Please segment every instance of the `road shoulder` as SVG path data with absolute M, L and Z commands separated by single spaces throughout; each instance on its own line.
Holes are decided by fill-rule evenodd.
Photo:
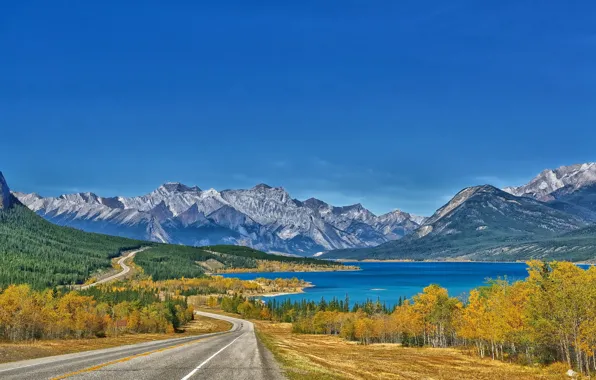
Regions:
M 184 327 L 184 331 L 180 333 L 170 334 L 125 334 L 121 336 L 100 338 L 84 339 L 46 340 L 28 342 L 0 342 L 0 364 L 63 355 L 117 347 L 149 342 L 161 341 L 171 339 L 175 339 L 220 332 L 229 331 L 232 327 L 232 323 L 221 318 L 215 319 L 210 317 L 197 315 L 191 323 Z

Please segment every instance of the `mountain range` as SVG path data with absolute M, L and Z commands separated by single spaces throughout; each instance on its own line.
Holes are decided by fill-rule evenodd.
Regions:
M 474 186 L 463 189 L 429 218 L 419 217 L 397 210 L 378 217 L 359 204 L 339 208 L 314 198 L 302 201 L 293 198 L 282 188 L 260 184 L 250 189 L 226 190 L 204 190 L 179 183 L 165 183 L 149 194 L 135 197 L 102 197 L 92 193 L 65 194 L 58 197 L 45 197 L 35 194 L 13 193 L 21 202 L 40 215 L 56 224 L 69 226 L 88 231 L 154 241 L 198 246 L 220 244 L 244 245 L 271 252 L 281 252 L 307 256 L 315 254 L 324 258 L 376 259 L 416 259 L 522 260 L 529 258 L 572 258 L 578 260 L 594 260 L 596 249 L 595 227 L 596 217 L 596 163 L 587 163 L 545 170 L 525 185 L 500 189 L 490 185 Z
M 531 258 L 552 259 L 570 259 L 578 261 L 596 261 L 596 230 L 594 226 L 596 211 L 596 163 L 589 163 L 545 170 L 525 185 L 501 190 L 491 185 L 476 186 L 463 189 L 412 233 L 399 241 L 388 242 L 372 248 L 335 250 L 319 255 L 324 258 L 363 259 L 412 259 L 417 260 L 438 259 L 491 260 L 523 260 Z
M 37 194 L 13 193 L 24 205 L 55 224 L 73 227 L 87 231 L 160 242 L 199 246 L 221 244 L 244 245 L 271 252 L 281 252 L 307 256 L 318 252 L 346 248 L 372 247 L 407 235 L 419 227 L 424 218 L 396 210 L 378 217 L 359 204 L 337 208 L 313 197 L 303 202 L 293 198 L 282 188 L 260 184 L 250 189 L 229 190 L 219 191 L 213 189 L 205 190 L 175 182 L 163 184 L 149 194 L 135 197 L 102 197 L 92 193 L 67 194 L 56 197 L 43 197 Z
M 198 277 L 203 276 L 205 272 L 224 269 L 254 269 L 260 266 L 271 267 L 292 266 L 297 269 L 319 267 L 326 270 L 339 268 L 336 263 L 303 257 L 290 257 L 265 253 L 251 248 L 228 245 L 209 246 L 208 249 L 136 240 L 115 236 L 85 232 L 78 229 L 57 225 L 49 222 L 26 207 L 13 196 L 1 172 L 0 174 L 0 289 L 12 284 L 27 284 L 40 289 L 61 285 L 79 284 L 89 279 L 106 273 L 112 266 L 112 259 L 131 249 L 147 248 L 138 252 L 135 257 L 135 264 L 143 269 L 144 274 L 150 276 L 155 280 Z

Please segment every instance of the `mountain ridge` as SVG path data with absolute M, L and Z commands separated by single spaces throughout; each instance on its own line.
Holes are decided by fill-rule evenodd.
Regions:
M 544 201 L 556 199 L 551 195 L 555 192 L 562 189 L 566 189 L 566 192 L 572 192 L 588 185 L 596 184 L 596 162 L 589 163 L 577 164 L 566 166 L 561 166 L 555 169 L 546 169 L 541 172 L 526 184 L 515 187 L 507 187 L 503 190 L 517 196 L 529 196 Z
M 562 233 L 568 233 L 588 226 L 589 222 L 581 217 L 558 210 L 545 203 L 529 197 L 519 197 L 499 189 L 491 185 L 482 185 L 464 188 L 430 217 L 414 232 L 400 240 L 385 243 L 373 248 L 330 251 L 318 256 L 324 258 L 339 258 L 360 259 L 367 258 L 390 259 L 413 259 L 417 260 L 436 259 L 455 259 L 492 260 L 496 257 L 509 258 L 515 254 L 515 259 L 524 259 L 550 254 L 546 241 Z M 594 241 L 584 239 L 580 243 L 594 245 Z
M 420 218 L 397 210 L 378 217 L 360 204 L 337 207 L 313 198 L 303 201 L 292 198 L 284 188 L 260 184 L 248 189 L 218 191 L 214 189 L 202 190 L 197 186 L 188 186 L 178 182 L 167 182 L 145 195 L 130 197 L 102 197 L 92 193 L 63 194 L 57 197 L 43 197 L 37 194 L 14 193 L 21 202 L 40 215 L 57 224 L 75 227 L 91 232 L 100 232 L 133 238 L 169 243 L 197 245 L 230 244 L 247 245 L 261 250 L 307 255 L 329 249 L 373 246 L 405 236 L 417 227 Z

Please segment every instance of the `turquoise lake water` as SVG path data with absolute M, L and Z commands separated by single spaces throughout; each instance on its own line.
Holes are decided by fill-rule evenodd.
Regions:
M 424 287 L 434 283 L 446 288 L 452 296 L 466 296 L 470 290 L 486 283 L 487 279 L 507 278 L 512 281 L 523 279 L 527 277 L 527 267 L 525 263 L 429 262 L 365 262 L 363 263 L 349 263 L 360 267 L 362 271 L 332 272 L 287 272 L 230 274 L 225 276 L 246 279 L 252 279 L 260 277 L 271 278 L 289 278 L 296 277 L 311 282 L 315 287 L 307 288 L 305 293 L 280 296 L 275 298 L 280 299 L 289 298 L 293 300 L 300 300 L 304 298 L 318 301 L 323 297 L 328 300 L 334 297 L 342 299 L 348 294 L 351 302 L 363 302 L 367 299 L 380 300 L 390 305 L 397 303 L 400 296 L 408 298 L 422 291 Z

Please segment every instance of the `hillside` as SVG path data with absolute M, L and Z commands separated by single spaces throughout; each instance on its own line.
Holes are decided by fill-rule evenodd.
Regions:
M 143 243 L 139 241 L 104 235 L 87 233 L 71 228 L 56 226 L 44 220 L 14 199 L 11 207 L 0 209 L 0 288 L 12 283 L 27 283 L 39 288 L 70 284 L 81 283 L 98 271 L 110 268 L 111 258 L 121 255 L 122 251 L 141 246 Z
M 416 260 L 435 259 L 510 260 L 521 260 L 531 258 L 550 258 L 587 260 L 594 255 L 590 238 L 576 238 L 559 235 L 585 227 L 589 223 L 585 219 L 556 209 L 544 203 L 528 197 L 518 197 L 488 185 L 467 188 L 458 193 L 452 200 L 442 207 L 411 235 L 397 241 L 386 243 L 372 249 L 344 250 L 331 251 L 323 255 L 324 258 L 377 259 L 412 259 Z
M 137 254 L 135 261 L 143 270 L 155 280 L 196 277 L 202 276 L 207 272 L 211 272 L 219 270 L 252 269 L 257 269 L 260 261 L 268 261 L 300 267 L 325 270 L 329 267 L 338 268 L 338 263 L 308 258 L 282 256 L 270 254 L 247 247 L 228 245 L 201 247 L 194 247 L 163 244 L 154 244 L 152 248 Z
M 89 233 L 74 229 L 51 224 L 17 202 L 7 209 L 0 209 L 0 288 L 12 283 L 27 283 L 39 288 L 81 283 L 98 272 L 111 268 L 111 259 L 120 255 L 122 251 L 146 245 L 152 245 L 150 249 L 137 254 L 135 261 L 148 275 L 152 275 L 155 280 L 184 277 L 196 277 L 204 275 L 205 270 L 201 263 L 211 260 L 221 263 L 221 268 L 257 268 L 256 260 L 267 260 L 285 263 L 308 264 L 327 266 L 332 264 L 324 261 L 306 258 L 298 258 L 273 255 L 243 247 L 229 246 L 209 247 L 210 252 L 199 248 L 146 242 L 99 234 Z

